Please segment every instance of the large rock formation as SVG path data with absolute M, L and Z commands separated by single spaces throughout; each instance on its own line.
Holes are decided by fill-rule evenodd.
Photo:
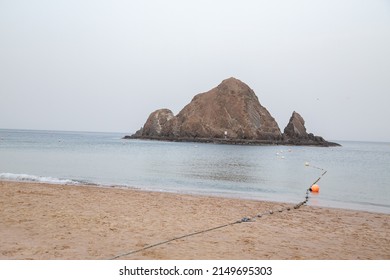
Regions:
M 258 99 L 253 90 L 246 84 L 234 78 L 230 78 L 225 80 L 218 86 L 207 92 L 196 95 L 190 103 L 183 108 L 177 116 L 173 116 L 173 114 L 170 110 L 166 109 L 157 110 L 150 115 L 141 132 L 137 133 L 143 137 L 154 137 L 171 138 L 175 137 L 184 138 L 208 138 L 266 140 L 281 140 L 281 132 L 275 120 L 266 109 L 260 104 Z
M 143 127 L 133 135 L 125 138 L 136 138 L 170 140 L 179 141 L 211 141 L 224 143 L 257 144 L 267 143 L 268 144 L 296 144 L 303 144 L 306 140 L 318 145 L 320 143 L 314 143 L 306 131 L 304 125 L 304 121 L 299 114 L 294 112 L 286 129 L 283 136 L 275 120 L 271 115 L 266 108 L 262 106 L 254 92 L 249 86 L 237 79 L 230 78 L 223 81 L 216 87 L 207 92 L 196 95 L 189 104 L 184 107 L 176 117 L 169 109 L 162 109 L 152 112 Z

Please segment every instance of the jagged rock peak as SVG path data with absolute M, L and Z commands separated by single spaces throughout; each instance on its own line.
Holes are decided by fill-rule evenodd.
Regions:
M 308 136 L 305 126 L 305 122 L 303 118 L 302 118 L 300 114 L 294 111 L 291 116 L 288 124 L 284 130 L 284 134 L 289 138 L 295 139 L 296 138 L 304 139 L 309 137 Z
M 331 142 L 326 141 L 323 137 L 313 135 L 313 133 L 307 133 L 305 126 L 305 122 L 300 114 L 294 111 L 290 119 L 288 124 L 284 130 L 283 139 L 286 144 L 301 145 L 306 145 L 329 146 L 339 146 L 339 144 Z
M 236 92 L 237 93 L 248 92 L 253 92 L 253 90 L 246 84 L 238 79 L 234 78 L 235 77 L 230 77 L 230 78 L 223 80 L 217 87 L 221 92 L 228 93 L 232 93 Z
M 230 78 L 223 81 L 216 87 L 207 92 L 201 93 L 195 96 L 191 103 L 184 107 L 182 111 L 177 115 L 179 136 L 184 137 L 207 138 L 225 138 L 234 139 L 273 140 L 281 138 L 281 132 L 275 120 L 266 109 L 259 102 L 257 97 L 254 92 L 249 86 L 237 79 Z

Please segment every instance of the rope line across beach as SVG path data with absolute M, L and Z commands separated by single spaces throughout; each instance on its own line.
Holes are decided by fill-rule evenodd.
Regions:
M 310 167 L 323 171 L 321 175 L 314 181 L 306 191 L 304 200 L 296 204 L 292 207 L 286 207 L 275 210 L 269 210 L 252 216 L 244 217 L 236 221 L 213 227 L 203 230 L 176 237 L 163 241 L 146 246 L 142 248 L 130 251 L 120 254 L 116 255 L 108 260 L 114 260 L 123 257 L 135 254 L 140 252 L 172 242 L 178 240 L 197 235 L 216 230 L 238 224 L 242 223 L 251 222 L 255 222 L 257 218 L 263 217 L 267 215 L 272 215 L 275 213 L 281 213 L 285 211 L 289 211 L 293 209 L 298 209 L 307 203 L 309 199 L 309 194 L 311 191 L 311 187 L 319 182 L 322 178 L 327 172 L 325 169 L 315 166 L 310 165 Z

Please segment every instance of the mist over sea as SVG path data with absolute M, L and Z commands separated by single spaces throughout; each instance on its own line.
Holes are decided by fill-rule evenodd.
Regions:
M 134 187 L 146 190 L 232 197 L 249 199 L 296 203 L 303 200 L 307 189 L 323 172 L 318 167 L 327 170 L 327 174 L 319 181 L 320 191 L 317 195 L 312 194 L 308 205 L 351 209 L 386 213 L 390 213 L 390 143 L 334 141 L 340 143 L 342 147 L 252 146 L 167 142 L 136 140 L 122 140 L 123 134 L 109 133 L 13 130 L 2 130 L 0 132 L 0 180 L 30 181 L 61 184 L 94 184 L 108 186 Z

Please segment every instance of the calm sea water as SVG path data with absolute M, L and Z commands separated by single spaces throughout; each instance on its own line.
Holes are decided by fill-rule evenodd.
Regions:
M 146 141 L 136 140 L 121 140 L 123 134 L 113 133 L 94 133 L 14 130 L 0 130 L 0 180 L 19 180 L 74 184 L 85 183 L 110 186 L 115 185 L 134 187 L 149 190 L 222 196 L 295 203 L 303 200 L 307 188 L 321 175 L 322 171 L 312 166 L 321 167 L 329 172 L 320 180 L 320 194 L 310 196 L 309 205 L 312 205 L 390 213 L 390 143 L 340 142 L 343 146 L 330 148 L 278 146 L 244 146 Z M 305 166 L 305 162 L 309 162 L 309 166 Z

